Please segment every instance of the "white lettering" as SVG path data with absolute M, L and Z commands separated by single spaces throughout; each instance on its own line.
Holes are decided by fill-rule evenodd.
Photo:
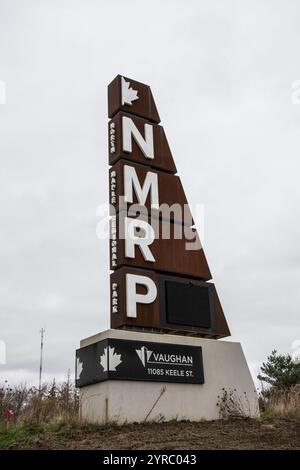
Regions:
M 150 194 L 150 200 L 152 208 L 159 209 L 158 181 L 158 177 L 156 173 L 151 172 L 147 172 L 144 182 L 143 187 L 141 185 L 138 178 L 135 168 L 131 166 L 125 165 L 124 168 L 124 197 L 126 202 L 133 203 L 133 189 L 137 197 L 138 203 L 141 205 L 145 205 L 149 192 Z
M 157 296 L 157 288 L 153 280 L 146 276 L 139 275 L 135 275 L 127 273 L 126 276 L 126 313 L 127 317 L 133 318 L 137 318 L 137 303 L 148 304 L 154 302 Z M 146 294 L 137 294 L 137 285 L 141 285 L 145 286 L 147 290 Z
M 124 221 L 125 225 L 125 256 L 129 258 L 135 258 L 135 246 L 138 245 L 145 260 L 151 262 L 155 262 L 155 259 L 149 247 L 153 242 L 155 238 L 155 233 L 151 225 L 147 222 L 142 220 L 125 217 Z M 136 235 L 137 232 L 143 236 Z
M 142 151 L 145 157 L 149 159 L 154 159 L 154 152 L 153 131 L 153 127 L 149 124 L 145 123 L 144 129 L 145 139 L 142 135 L 137 128 L 132 119 L 126 116 L 123 116 L 122 121 L 123 147 L 123 151 L 132 152 L 132 136 Z

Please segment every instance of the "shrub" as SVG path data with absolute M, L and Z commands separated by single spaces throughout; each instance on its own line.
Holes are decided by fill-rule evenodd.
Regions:
M 53 384 L 44 384 L 40 390 L 35 387 L 28 388 L 25 386 L 19 386 L 11 387 L 6 383 L 0 387 L 0 424 L 5 425 L 9 423 L 16 423 L 37 424 L 42 422 L 59 421 L 67 421 L 78 420 L 79 408 L 79 395 L 73 384 L 68 381 L 58 385 L 53 380 Z M 11 410 L 12 414 L 8 411 Z
M 262 383 L 266 383 L 272 388 L 281 389 L 288 388 L 300 383 L 300 362 L 293 360 L 289 354 L 285 355 L 277 355 L 277 351 L 275 349 L 267 359 L 267 362 L 263 363 L 261 367 L 261 372 L 258 376 L 258 378 Z

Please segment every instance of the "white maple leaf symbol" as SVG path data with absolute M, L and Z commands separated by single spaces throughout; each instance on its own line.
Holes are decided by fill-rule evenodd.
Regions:
M 83 369 L 83 364 L 80 359 L 81 358 L 77 357 L 76 370 L 76 379 L 79 380 Z
M 100 356 L 100 363 L 103 368 L 104 372 L 108 371 L 107 370 L 111 371 L 115 371 L 117 366 L 122 362 L 120 354 L 116 354 L 115 349 L 116 348 L 108 346 L 110 347 L 109 348 L 105 347 L 103 355 Z M 109 368 L 108 365 L 108 361 L 109 363 Z M 109 353 L 109 358 L 108 356 Z
M 124 105 L 126 104 L 131 106 L 132 105 L 132 101 L 139 99 L 138 95 L 137 94 L 137 90 L 135 90 L 131 87 L 130 86 L 130 82 L 125 82 L 127 81 L 123 78 L 125 77 L 121 77 L 121 81 L 122 99 L 122 105 Z

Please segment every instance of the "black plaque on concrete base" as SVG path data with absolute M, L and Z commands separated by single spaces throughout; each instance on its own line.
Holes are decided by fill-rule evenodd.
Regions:
M 106 380 L 130 380 L 153 381 L 198 384 L 204 384 L 204 379 L 202 353 L 202 348 L 197 346 L 189 346 L 173 344 L 143 341 L 137 341 L 114 339 L 106 339 L 80 349 L 76 350 L 76 386 L 81 387 Z

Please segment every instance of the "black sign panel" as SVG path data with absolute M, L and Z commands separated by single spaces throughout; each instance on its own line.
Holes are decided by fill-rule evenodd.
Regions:
M 107 339 L 79 349 L 76 352 L 76 386 L 81 387 L 103 381 L 115 379 L 120 380 L 134 380 L 168 382 L 200 384 L 204 383 L 202 352 L 202 348 L 197 346 L 191 346 L 143 341 L 137 341 L 114 339 Z
M 196 332 L 200 330 L 204 333 L 216 334 L 217 330 L 216 311 L 215 306 L 216 296 L 215 289 L 213 284 L 197 280 L 172 276 L 160 275 L 160 307 L 161 325 L 176 330 L 192 330 Z
M 202 285 L 196 285 L 189 281 L 184 282 L 166 281 L 165 284 L 165 289 L 166 315 L 168 323 L 181 325 L 180 324 L 202 328 L 212 329 L 211 319 L 213 306 L 210 300 L 210 286 L 203 283 Z

